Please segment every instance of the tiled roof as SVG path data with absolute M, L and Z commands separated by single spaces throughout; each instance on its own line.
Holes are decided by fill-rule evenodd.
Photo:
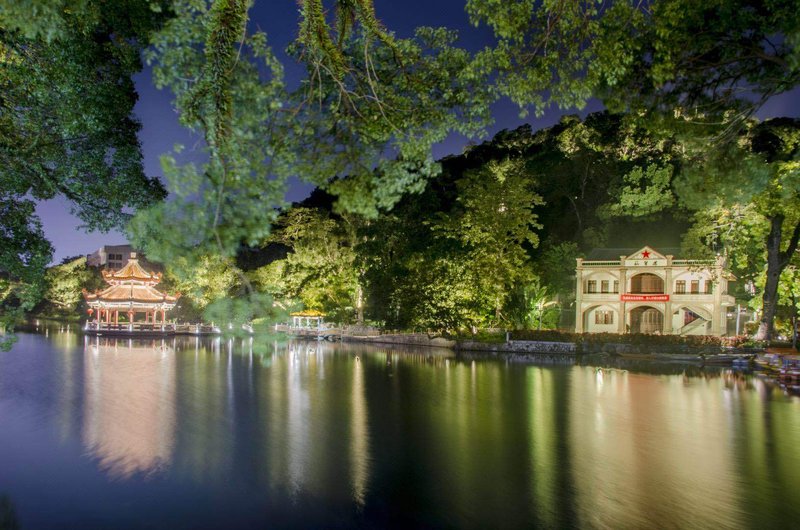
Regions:
M 112 285 L 102 291 L 91 294 L 87 293 L 84 295 L 88 301 L 122 302 L 131 301 L 148 303 L 175 302 L 178 297 L 164 294 L 150 285 L 120 284 L 118 285 Z
M 154 285 L 160 282 L 161 278 L 161 273 L 151 273 L 140 266 L 137 258 L 131 257 L 126 265 L 117 271 L 112 271 L 104 270 L 102 274 L 106 281 L 113 284 L 123 283 L 127 281 L 138 281 Z
M 175 296 L 162 293 L 153 286 L 161 281 L 161 273 L 151 273 L 142 268 L 134 254 L 125 266 L 116 272 L 108 271 L 103 271 L 103 277 L 110 284 L 106 289 L 93 293 L 84 292 L 84 296 L 88 303 L 95 302 L 118 303 L 133 302 L 149 304 L 174 304 L 180 295 Z

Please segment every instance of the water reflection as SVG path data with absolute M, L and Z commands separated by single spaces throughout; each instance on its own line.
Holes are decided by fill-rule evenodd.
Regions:
M 83 438 L 88 451 L 99 461 L 100 467 L 116 478 L 126 478 L 136 473 L 151 473 L 170 463 L 175 441 L 175 412 L 176 378 L 174 349 L 162 341 L 145 341 L 87 337 L 84 356 L 84 386 L 85 398 Z
M 15 464 L 26 451 L 13 443 L 36 417 L 30 436 L 42 453 L 63 455 L 59 465 L 72 483 L 91 484 L 84 467 L 101 477 L 75 503 L 74 527 L 90 521 L 100 507 L 134 503 L 137 518 L 115 525 L 118 510 L 107 517 L 108 526 L 136 526 L 170 519 L 184 521 L 186 527 L 272 526 L 533 527 L 788 527 L 800 517 L 800 401 L 757 377 L 732 372 L 670 369 L 662 374 L 583 366 L 525 366 L 459 359 L 447 352 L 390 349 L 365 345 L 235 339 L 179 338 L 166 341 L 136 341 L 92 338 L 71 349 L 54 332 L 46 341 L 23 336 L 20 349 L 0 357 L 0 470 L 0 490 L 19 500 L 21 523 L 27 526 L 66 526 L 52 507 L 38 512 L 55 518 L 37 520 L 23 508 L 43 501 L 14 486 L 22 478 L 69 498 L 43 476 L 30 478 L 29 466 Z M 76 438 L 84 451 L 72 461 L 63 454 Z M 35 392 L 43 383 L 54 383 L 51 395 Z M 57 441 L 46 439 L 51 422 Z

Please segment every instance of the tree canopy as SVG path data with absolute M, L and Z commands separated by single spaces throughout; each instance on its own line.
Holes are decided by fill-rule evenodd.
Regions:
M 132 111 L 137 98 L 131 76 L 142 68 L 139 53 L 167 15 L 168 1 L 118 0 L 102 4 L 89 2 L 7 2 L 0 11 L 0 228 L 4 242 L 0 258 L 0 275 L 17 289 L 3 300 L 5 318 L 13 318 L 12 308 L 29 310 L 42 294 L 45 270 L 53 252 L 34 213 L 34 201 L 62 196 L 68 200 L 76 214 L 91 231 L 123 227 L 131 217 L 130 210 L 145 206 L 166 196 L 159 181 L 144 174 L 138 134 L 141 126 Z

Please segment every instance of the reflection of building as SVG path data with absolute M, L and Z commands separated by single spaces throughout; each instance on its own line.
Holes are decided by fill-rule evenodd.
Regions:
M 161 293 L 155 287 L 161 280 L 162 274 L 148 272 L 139 265 L 136 253 L 131 253 L 126 265 L 117 271 L 103 270 L 103 278 L 110 285 L 105 290 L 93 293 L 84 292 L 84 296 L 91 310 L 96 312 L 93 329 L 100 330 L 104 323 L 108 329 L 119 325 L 119 316 L 120 312 L 127 316 L 127 323 L 134 323 L 137 313 L 144 313 L 144 324 L 149 325 L 159 323 L 164 324 L 166 320 L 166 312 L 174 307 L 178 297 Z
M 658 333 L 688 335 L 722 335 L 725 331 L 727 307 L 734 304 L 734 298 L 728 294 L 728 275 L 724 272 L 724 260 L 698 260 L 676 259 L 670 254 L 663 255 L 650 247 L 645 247 L 631 254 L 628 249 L 595 250 L 587 260 L 577 259 L 576 332 L 643 333 Z M 620 250 L 625 250 L 627 255 L 620 255 Z
M 161 341 L 136 341 L 96 338 L 87 340 L 84 368 L 85 374 L 85 415 L 83 423 L 83 439 L 88 449 L 99 461 L 101 466 L 113 476 L 127 477 L 137 473 L 150 473 L 171 463 L 175 438 L 175 425 L 176 373 L 174 352 Z

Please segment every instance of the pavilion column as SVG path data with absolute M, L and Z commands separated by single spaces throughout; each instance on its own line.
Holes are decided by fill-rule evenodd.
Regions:
M 115 322 L 114 321 L 115 325 L 118 325 L 119 323 L 119 310 L 115 310 L 114 318 Z
M 128 311 L 128 318 L 129 324 L 132 324 L 134 320 L 134 312 L 132 311 Z
M 101 310 L 99 308 L 96 310 L 95 321 L 98 326 L 99 325 L 101 317 Z

